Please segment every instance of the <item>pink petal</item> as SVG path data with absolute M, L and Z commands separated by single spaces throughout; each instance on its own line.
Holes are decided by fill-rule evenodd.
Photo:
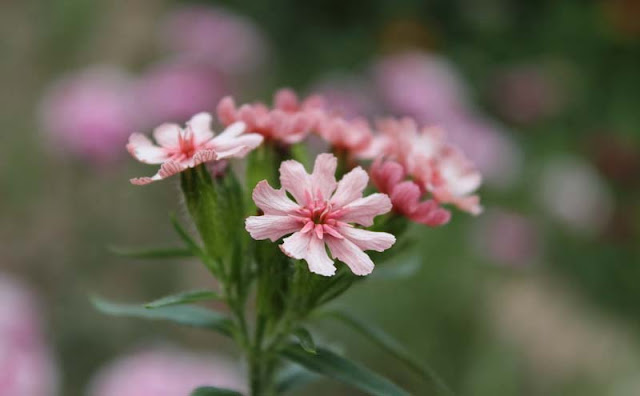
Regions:
M 413 213 L 416 209 L 419 203 L 419 200 L 422 194 L 418 185 L 410 181 L 405 181 L 395 186 L 390 197 L 393 204 L 397 211 L 406 215 Z
M 217 110 L 218 119 L 225 125 L 231 124 L 237 120 L 236 113 L 236 108 L 235 103 L 232 97 L 228 96 L 224 98 L 218 103 Z
M 374 264 L 368 255 L 363 252 L 360 248 L 348 239 L 338 239 L 328 236 L 325 240 L 331 251 L 333 257 L 338 259 L 348 265 L 352 272 L 356 275 L 366 275 L 372 272 Z
M 230 125 L 222 132 L 215 138 L 220 141 L 227 140 L 231 140 L 239 136 L 246 131 L 247 126 L 244 122 L 238 121 Z
M 311 272 L 324 276 L 331 276 L 335 274 L 336 270 L 333 260 L 330 259 L 327 253 L 324 241 L 316 237 L 312 237 L 307 249 L 305 256 L 305 259 Z
M 409 215 L 410 219 L 416 222 L 433 227 L 443 225 L 449 222 L 452 214 L 447 210 L 438 206 L 436 202 L 432 200 L 428 200 L 419 204 L 415 211 Z
M 379 191 L 387 194 L 391 193 L 396 184 L 400 183 L 406 176 L 404 169 L 400 164 L 394 161 L 382 161 L 381 159 L 377 159 L 372 163 L 370 170 L 371 178 L 373 183 Z
M 177 124 L 165 123 L 155 128 L 153 132 L 153 136 L 157 143 L 161 146 L 167 148 L 177 148 L 179 145 L 179 137 L 181 129 Z
M 280 246 L 281 250 L 288 256 L 297 259 L 303 259 L 307 256 L 308 248 L 309 244 L 310 244 L 314 234 L 310 233 L 295 232 L 290 236 L 284 239 L 282 244 Z
M 152 177 L 146 177 L 131 179 L 130 182 L 135 185 L 144 185 L 149 183 L 167 178 L 175 174 L 182 172 L 187 166 L 181 163 L 170 161 L 166 161 L 168 162 L 163 163 L 159 171 Z
M 296 210 L 299 206 L 288 197 L 284 189 L 273 189 L 265 179 L 257 184 L 253 191 L 252 197 L 257 207 L 261 209 L 266 215 L 285 215 Z
M 251 133 L 249 134 L 243 134 L 238 137 L 223 137 L 222 134 L 216 137 L 207 144 L 207 146 L 219 152 L 234 151 L 239 147 L 244 147 L 241 151 L 243 156 L 260 145 L 263 141 L 263 136 L 258 134 Z
M 130 136 L 129 141 L 126 147 L 133 157 L 137 159 L 138 161 L 149 164 L 159 164 L 165 161 L 168 157 L 166 151 L 162 148 L 154 145 L 149 138 L 142 134 L 135 133 Z
M 264 215 L 260 216 L 251 216 L 246 219 L 245 223 L 245 227 L 253 239 L 259 240 L 270 239 L 273 243 L 282 237 L 282 236 L 300 230 L 301 226 L 300 222 L 290 216 L 272 215 Z
M 339 231 L 343 236 L 351 241 L 361 250 L 373 250 L 381 252 L 390 248 L 395 243 L 396 239 L 392 234 L 381 232 L 377 232 L 351 227 L 340 227 Z
M 362 197 L 363 192 L 367 185 L 369 178 L 366 172 L 360 167 L 356 167 L 344 176 L 343 177 L 338 184 L 336 191 L 331 199 L 331 202 L 335 208 L 340 208 Z
M 202 163 L 204 163 L 217 160 L 219 159 L 217 152 L 214 150 L 206 149 L 204 150 L 200 150 L 195 153 L 192 160 L 193 160 L 193 167 L 194 167 Z
M 294 160 L 288 160 L 281 163 L 280 170 L 280 179 L 282 187 L 292 195 L 298 204 L 303 204 L 306 202 L 305 195 L 306 192 L 311 193 L 311 177 L 305 170 L 302 164 Z
M 293 112 L 298 110 L 299 106 L 299 102 L 297 96 L 294 91 L 290 89 L 285 88 L 277 91 L 274 97 L 274 107 L 281 110 Z
M 357 199 L 344 207 L 344 215 L 339 219 L 342 221 L 348 223 L 353 222 L 365 226 L 371 226 L 375 217 L 390 211 L 392 207 L 391 201 L 386 194 L 376 193 L 363 198 Z
M 313 172 L 311 176 L 312 190 L 312 194 L 321 193 L 323 199 L 328 199 L 336 188 L 336 184 L 335 174 L 337 166 L 337 158 L 332 154 L 325 153 L 317 156 L 315 162 Z
M 194 138 L 196 145 L 200 145 L 204 143 L 213 138 L 214 134 L 211 130 L 212 117 L 209 113 L 203 112 L 195 115 L 188 121 L 187 125 L 188 129 L 190 127 L 194 135 Z

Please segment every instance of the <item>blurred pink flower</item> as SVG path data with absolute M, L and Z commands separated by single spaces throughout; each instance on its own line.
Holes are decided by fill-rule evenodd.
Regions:
M 130 78 L 122 71 L 113 67 L 94 67 L 65 76 L 48 88 L 40 105 L 40 119 L 42 128 L 51 142 L 46 147 L 60 150 L 92 162 L 100 163 L 112 161 L 120 156 L 127 137 L 137 125 L 138 113 L 134 105 L 134 89 Z
M 15 396 L 50 396 L 58 394 L 58 373 L 44 336 L 39 319 L 41 315 L 37 308 L 33 295 L 25 286 L 5 274 L 0 274 L 0 395 Z
M 455 67 L 446 59 L 432 54 L 417 52 L 408 52 L 390 55 L 381 59 L 374 65 L 374 76 L 377 86 L 382 98 L 395 114 L 411 116 L 417 118 L 419 122 L 433 124 L 455 118 L 459 112 L 467 110 L 467 91 L 462 79 Z
M 210 62 L 220 70 L 232 74 L 249 72 L 258 69 L 264 62 L 267 50 L 267 46 L 263 34 L 251 20 L 221 8 L 193 5 L 189 5 L 173 10 L 162 25 L 160 36 L 160 44 L 181 55 Z
M 240 371 L 234 365 L 218 357 L 193 354 L 176 348 L 163 347 L 145 350 L 119 358 L 105 366 L 95 375 L 90 384 L 88 396 L 177 396 L 188 395 L 196 388 L 200 386 L 213 386 L 240 391 L 244 391 L 245 387 Z
M 415 222 L 433 227 L 443 225 L 449 222 L 450 218 L 450 212 L 440 207 L 436 201 L 431 199 L 420 201 L 423 195 L 423 191 L 417 183 L 406 179 L 407 175 L 403 167 L 395 161 L 383 161 L 379 159 L 372 164 L 370 171 L 371 178 L 373 183 L 379 191 L 389 195 L 395 212 L 410 219 Z
M 540 65 L 531 64 L 516 66 L 503 71 L 495 77 L 494 84 L 493 99 L 498 111 L 510 121 L 522 124 L 530 124 L 557 113 L 561 107 L 563 100 L 558 83 L 553 81 L 546 70 Z
M 373 137 L 368 121 L 363 118 L 357 118 L 350 120 L 341 117 L 326 115 L 317 124 L 316 131 L 334 150 L 355 154 L 367 148 L 371 144 Z
M 327 101 L 328 110 L 347 119 L 351 119 L 361 116 L 367 117 L 373 115 L 378 107 L 372 87 L 366 81 L 353 76 L 345 75 L 338 75 L 336 76 L 329 76 L 313 84 L 311 91 L 320 95 Z
M 550 159 L 545 164 L 540 176 L 539 183 L 536 189 L 541 203 L 550 215 L 573 230 L 588 234 L 596 234 L 602 230 L 611 219 L 614 203 L 610 189 L 593 166 L 581 159 L 568 156 L 563 156 Z
M 267 139 L 289 144 L 298 142 L 305 138 L 310 130 L 314 128 L 325 114 L 324 100 L 318 96 L 311 96 L 301 102 L 291 89 L 280 89 L 274 96 L 274 104 L 272 110 L 262 103 L 244 104 L 237 108 L 233 97 L 224 97 L 217 106 L 218 117 L 223 124 L 228 125 L 234 122 L 241 121 L 247 125 L 247 129 L 253 132 L 259 133 Z
M 284 161 L 280 168 L 281 189 L 275 190 L 265 180 L 258 183 L 253 193 L 253 200 L 265 215 L 249 217 L 246 221 L 246 229 L 255 240 L 269 239 L 274 242 L 288 234 L 294 233 L 282 241 L 281 250 L 290 257 L 306 260 L 310 271 L 325 276 L 334 275 L 336 270 L 334 262 L 327 254 L 325 245 L 328 246 L 334 259 L 338 259 L 347 264 L 355 275 L 367 275 L 373 271 L 374 264 L 364 250 L 384 251 L 395 243 L 395 237 L 387 233 L 370 231 L 354 227 L 347 223 L 356 223 L 363 226 L 372 226 L 374 217 L 391 211 L 392 205 L 387 195 L 378 193 L 363 197 L 363 192 L 368 183 L 368 174 L 359 166 L 346 174 L 338 184 L 335 178 L 337 158 L 331 154 L 320 154 L 316 159 L 314 168 L 311 176 L 306 172 L 302 164 L 293 160 Z M 287 192 L 292 195 L 293 201 L 287 196 Z
M 374 76 L 382 98 L 395 114 L 412 116 L 422 125 L 436 125 L 446 130 L 452 142 L 459 146 L 478 167 L 490 185 L 505 187 L 515 181 L 520 168 L 521 153 L 515 143 L 501 127 L 476 111 L 470 102 L 464 80 L 454 65 L 445 59 L 431 54 L 416 52 L 391 55 L 380 60 L 374 67 Z
M 212 110 L 216 104 L 228 91 L 225 80 L 215 68 L 206 63 L 181 60 L 173 60 L 156 65 L 145 72 L 139 79 L 137 97 L 138 103 L 136 107 L 141 112 L 146 127 L 171 120 L 182 122 L 195 113 Z
M 223 132 L 216 136 L 211 129 L 212 116 L 207 113 L 199 113 L 192 117 L 183 128 L 176 124 L 162 124 L 154 130 L 153 135 L 158 145 L 153 144 L 151 140 L 143 134 L 135 133 L 130 136 L 127 149 L 138 161 L 149 164 L 163 164 L 157 174 L 152 177 L 143 177 L 130 180 L 133 184 L 142 185 L 167 178 L 188 168 L 192 168 L 202 163 L 222 160 L 230 158 L 241 158 L 262 143 L 263 136 L 253 133 L 245 133 L 246 125 L 241 122 L 237 122 L 226 128 Z
M 530 264 L 540 257 L 541 251 L 541 243 L 539 230 L 533 221 L 523 215 L 503 210 L 489 210 L 482 218 L 473 231 L 473 238 L 479 253 L 498 264 L 518 266 Z

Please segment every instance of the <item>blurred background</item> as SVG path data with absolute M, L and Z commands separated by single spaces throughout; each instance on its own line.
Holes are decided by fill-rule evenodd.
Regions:
M 322 92 L 348 115 L 411 115 L 423 123 L 442 124 L 482 170 L 486 178 L 481 193 L 486 212 L 477 218 L 456 212 L 450 225 L 438 229 L 416 228 L 421 240 L 409 259 L 422 265 L 400 280 L 373 278 L 353 289 L 341 302 L 392 333 L 430 365 L 458 395 L 640 395 L 640 8 L 638 0 L 557 1 L 475 0 L 371 0 L 366 2 L 275 0 L 252 1 L 82 0 L 11 0 L 0 3 L 0 198 L 0 396 L 94 395 L 99 396 L 155 396 L 153 385 L 184 393 L 182 384 L 208 380 L 218 386 L 242 387 L 243 368 L 233 347 L 218 336 L 161 323 L 109 318 L 94 311 L 87 298 L 91 292 L 122 301 L 147 301 L 182 290 L 207 287 L 208 277 L 195 261 L 142 262 L 111 256 L 107 245 L 146 246 L 177 243 L 166 213 L 184 214 L 174 181 L 138 188 L 127 180 L 153 171 L 129 158 L 123 147 L 129 134 L 169 120 L 181 122 L 197 111 L 212 110 L 220 97 L 231 92 L 241 101 L 270 98 L 276 87 L 289 86 L 301 93 Z M 417 395 L 433 394 L 434 388 L 345 328 L 319 324 L 317 336 L 381 372 Z M 357 394 L 352 390 L 325 380 L 296 394 Z

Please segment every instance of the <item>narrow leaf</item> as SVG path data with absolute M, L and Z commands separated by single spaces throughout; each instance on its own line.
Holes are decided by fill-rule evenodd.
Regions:
M 294 344 L 289 346 L 281 352 L 284 357 L 306 368 L 311 371 L 324 375 L 352 386 L 371 395 L 378 396 L 392 396 L 399 395 L 404 396 L 409 394 L 387 379 L 362 366 L 357 364 L 326 349 L 320 348 L 317 349 L 317 354 L 310 354 L 301 349 L 298 345 Z
M 178 258 L 193 257 L 194 255 L 190 249 L 182 248 L 151 248 L 143 249 L 127 248 L 115 246 L 109 246 L 108 249 L 110 253 L 120 256 L 141 259 L 165 259 Z
M 195 255 L 201 258 L 205 256 L 203 249 L 197 243 L 182 226 L 174 214 L 170 214 L 170 220 L 176 232 L 183 241 L 187 246 L 190 251 Z
M 220 388 L 209 386 L 203 386 L 205 387 L 200 387 L 191 392 L 190 396 L 242 396 L 242 394 L 236 391 Z
M 219 313 L 201 307 L 188 305 L 176 306 L 171 306 L 154 309 L 146 309 L 142 305 L 113 303 L 98 297 L 92 297 L 91 302 L 99 311 L 111 315 L 156 320 L 163 320 L 188 326 L 213 330 L 228 336 L 230 336 L 233 322 L 225 316 Z
M 189 304 L 189 303 L 220 298 L 216 292 L 208 290 L 197 290 L 193 291 L 190 291 L 168 296 L 158 299 L 149 303 L 145 304 L 145 308 L 150 309 L 155 309 L 168 306 L 177 305 Z
M 299 365 L 291 365 L 280 371 L 275 381 L 275 385 L 277 394 L 284 394 L 294 389 L 302 386 L 318 379 L 318 375 L 310 371 Z
M 311 335 L 309 331 L 304 328 L 300 327 L 294 331 L 294 335 L 298 338 L 300 345 L 305 351 L 312 354 L 316 354 L 316 349 L 315 344 Z
M 369 339 L 374 343 L 392 355 L 429 381 L 433 383 L 438 390 L 444 394 L 453 395 L 453 392 L 435 372 L 432 368 L 426 365 L 414 356 L 398 341 L 379 327 L 366 323 L 362 320 L 342 311 L 331 311 L 322 313 L 336 319 L 348 325 Z

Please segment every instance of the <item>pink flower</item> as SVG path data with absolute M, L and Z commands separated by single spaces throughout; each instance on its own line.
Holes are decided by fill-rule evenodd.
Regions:
M 27 396 L 56 395 L 58 387 L 58 373 L 42 330 L 40 320 L 41 315 L 30 291 L 25 286 L 5 274 L 0 274 L 0 395 Z
M 119 358 L 100 370 L 91 382 L 87 393 L 91 396 L 167 396 L 188 395 L 196 388 L 200 386 L 213 386 L 242 391 L 245 387 L 239 370 L 230 363 L 216 357 L 210 357 L 193 354 L 176 348 L 163 347 L 150 349 Z
M 233 98 L 225 97 L 219 102 L 217 110 L 219 119 L 226 125 L 239 121 L 244 122 L 249 130 L 259 133 L 267 139 L 274 140 L 289 144 L 298 142 L 305 138 L 308 132 L 315 127 L 323 113 L 324 103 L 322 99 L 316 96 L 310 97 L 300 103 L 294 92 L 288 89 L 281 89 L 274 96 L 274 108 L 270 109 L 263 103 L 245 104 L 237 108 Z
M 140 104 L 136 107 L 141 109 L 146 126 L 156 125 L 171 120 L 186 121 L 191 115 L 212 109 L 223 96 L 228 93 L 227 83 L 215 68 L 205 63 L 178 60 L 166 62 L 153 66 L 142 75 L 138 84 L 138 100 Z
M 363 192 L 368 183 L 368 175 L 359 166 L 346 174 L 338 184 L 334 176 L 337 165 L 337 158 L 330 154 L 321 154 L 316 159 L 314 168 L 311 176 L 306 172 L 302 164 L 293 160 L 284 161 L 280 168 L 281 190 L 273 189 L 265 180 L 258 183 L 253 193 L 254 202 L 263 211 L 265 215 L 249 217 L 246 221 L 246 229 L 255 240 L 269 239 L 274 242 L 288 234 L 293 234 L 285 239 L 280 246 L 283 252 L 292 258 L 305 260 L 311 272 L 326 276 L 335 275 L 334 261 L 328 256 L 325 246 L 329 248 L 334 259 L 338 259 L 348 265 L 353 273 L 357 275 L 371 274 L 374 264 L 364 250 L 384 251 L 395 243 L 395 237 L 389 233 L 367 231 L 353 226 L 348 223 L 354 223 L 364 226 L 371 226 L 375 217 L 390 211 L 392 207 L 391 201 L 387 195 L 378 193 L 363 197 Z M 287 196 L 287 192 L 292 195 L 293 201 Z
M 266 55 L 266 45 L 263 33 L 259 31 L 254 22 L 243 16 L 238 15 L 221 8 L 189 5 L 173 10 L 163 24 L 160 36 L 160 44 L 180 54 L 213 63 L 219 69 L 228 73 L 245 73 L 257 69 L 263 62 Z
M 141 162 L 149 164 L 163 164 L 157 174 L 152 177 L 143 177 L 130 180 L 133 184 L 142 185 L 167 178 L 188 168 L 192 168 L 202 163 L 230 158 L 241 158 L 262 143 L 263 137 L 258 134 L 250 133 L 244 134 L 245 126 L 242 122 L 233 123 L 216 137 L 210 127 L 212 117 L 207 113 L 198 113 L 187 122 L 186 127 L 182 128 L 176 124 L 162 124 L 154 130 L 153 135 L 158 145 L 153 144 L 151 140 L 143 134 L 137 133 L 131 135 L 127 147 L 128 151 Z
M 461 151 L 452 146 L 447 146 L 433 159 L 423 158 L 420 165 L 416 167 L 416 179 L 422 181 L 427 190 L 431 192 L 438 202 L 452 204 L 465 211 L 478 216 L 483 209 L 480 203 L 479 195 L 473 194 L 482 183 L 482 176 L 475 167 L 464 155 Z
M 351 120 L 347 120 L 341 117 L 335 117 L 327 115 L 321 119 L 317 126 L 317 131 L 320 136 L 331 145 L 332 148 L 339 151 L 345 151 L 349 153 L 357 153 L 367 149 L 373 140 L 373 136 L 369 124 L 366 119 L 358 118 Z
M 113 161 L 120 156 L 128 135 L 138 124 L 138 114 L 133 110 L 134 90 L 130 78 L 122 71 L 109 67 L 94 67 L 68 76 L 53 84 L 45 94 L 40 107 L 40 112 L 42 128 L 51 142 L 47 147 L 59 148 L 63 151 L 95 163 L 104 163 Z
M 378 159 L 371 166 L 370 172 L 373 183 L 379 191 L 389 195 L 395 212 L 408 218 L 415 222 L 427 225 L 433 227 L 443 225 L 449 222 L 450 218 L 450 212 L 440 207 L 438 203 L 432 199 L 421 201 L 420 200 L 423 195 L 423 191 L 417 183 L 406 179 L 407 175 L 403 167 L 399 164 L 393 161 L 382 161 Z

